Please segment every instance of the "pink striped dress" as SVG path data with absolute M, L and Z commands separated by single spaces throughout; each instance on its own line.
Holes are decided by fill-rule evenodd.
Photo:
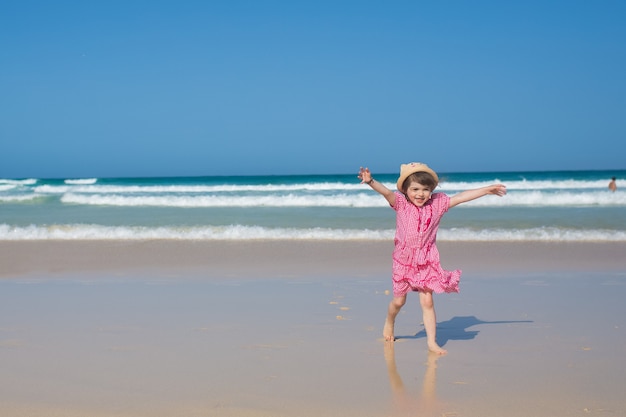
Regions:
M 422 207 L 418 207 L 408 201 L 402 193 L 396 192 L 396 204 L 392 207 L 396 212 L 396 223 L 395 248 L 393 254 L 393 286 L 394 296 L 402 296 L 411 291 L 432 291 L 436 293 L 459 292 L 458 286 L 461 274 L 460 270 L 448 271 L 443 269 L 440 264 L 440 256 L 436 244 L 436 236 L 440 221 L 444 214 L 448 211 L 450 198 L 445 193 L 433 193 L 429 202 Z

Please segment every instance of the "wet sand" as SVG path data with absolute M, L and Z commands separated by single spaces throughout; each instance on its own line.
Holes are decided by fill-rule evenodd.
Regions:
M 389 294 L 390 244 L 366 242 L 109 242 L 0 242 L 0 415 L 17 416 L 408 416 L 625 416 L 626 402 L 622 392 L 626 382 L 626 244 L 474 244 L 441 242 L 443 266 L 463 269 L 460 294 L 437 295 L 438 340 L 450 353 L 440 358 L 427 353 L 417 296 L 412 295 L 396 321 L 397 342 L 383 343 L 381 333 Z

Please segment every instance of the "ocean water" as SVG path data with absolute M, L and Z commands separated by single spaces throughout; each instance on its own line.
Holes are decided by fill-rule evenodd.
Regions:
M 333 240 L 392 240 L 394 234 L 395 214 L 382 197 L 365 185 L 360 184 L 356 174 L 348 175 L 152 178 L 20 179 L 0 179 L 0 240 L 104 240 L 108 239 L 223 240 L 298 239 Z M 508 193 L 505 197 L 488 196 L 453 208 L 444 217 L 437 236 L 440 241 L 589 241 L 626 242 L 626 171 L 610 171 L 442 173 L 437 191 L 451 194 L 497 182 L 507 185 Z M 392 190 L 398 174 L 375 175 Z M 607 186 L 612 175 L 617 177 L 618 191 L 610 192 Z

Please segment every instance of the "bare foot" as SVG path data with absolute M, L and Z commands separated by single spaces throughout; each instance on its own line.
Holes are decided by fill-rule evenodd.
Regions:
M 434 343 L 430 344 L 429 342 L 428 347 L 429 351 L 434 353 L 438 355 L 443 355 L 447 354 L 447 350 L 444 349 L 439 346 L 438 344 Z
M 394 332 L 394 323 L 389 321 L 390 320 L 386 320 L 384 325 L 383 334 L 385 341 L 395 341 Z

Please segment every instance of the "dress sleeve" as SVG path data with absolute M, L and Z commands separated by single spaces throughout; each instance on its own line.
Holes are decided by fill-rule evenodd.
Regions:
M 394 191 L 396 197 L 395 201 L 395 205 L 390 207 L 397 212 L 401 211 L 401 207 L 402 207 L 407 203 L 406 198 L 403 194 L 397 191 Z
M 450 197 L 444 193 L 434 193 L 431 198 L 432 206 L 439 215 L 442 215 L 448 211 L 450 206 Z

